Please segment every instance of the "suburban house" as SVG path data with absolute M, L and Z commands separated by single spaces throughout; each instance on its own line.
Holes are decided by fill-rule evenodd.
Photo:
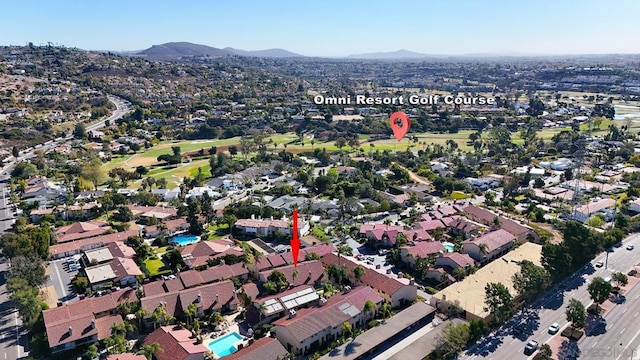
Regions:
M 381 247 L 389 247 L 395 245 L 396 241 L 396 235 L 405 229 L 401 226 L 395 226 L 383 224 L 364 224 L 360 226 L 359 233 L 360 236 L 365 236 L 369 241 L 373 242 L 376 246 Z
M 260 313 L 259 323 L 251 325 L 255 327 L 258 324 L 286 315 L 292 310 L 298 310 L 303 307 L 306 308 L 317 305 L 321 298 L 317 293 L 312 285 L 302 285 L 290 289 L 276 295 L 255 299 L 253 303 L 256 312 Z
M 270 337 L 264 337 L 257 340 L 249 340 L 249 345 L 240 349 L 236 352 L 225 357 L 225 360 L 245 360 L 268 359 L 283 359 L 287 357 L 289 353 L 278 340 Z
M 440 256 L 436 259 L 435 267 L 440 268 L 444 268 L 448 270 L 453 270 L 457 268 L 465 268 L 477 265 L 475 262 L 468 254 L 463 254 L 455 252 L 450 253 L 446 253 Z
M 529 240 L 535 240 L 539 238 L 539 235 L 531 228 L 515 221 L 496 214 L 488 210 L 471 205 L 464 208 L 463 210 L 468 218 L 472 220 L 485 225 L 491 228 L 497 228 L 504 229 L 515 237 L 519 243 Z
M 163 306 L 168 314 L 177 317 L 183 315 L 185 309 L 192 303 L 196 304 L 198 316 L 216 311 L 223 313 L 232 311 L 236 309 L 238 304 L 233 283 L 229 280 L 219 282 L 195 287 L 189 289 L 185 289 L 143 297 L 141 300 L 141 307 L 151 314 L 159 306 Z
M 104 235 L 72 241 L 60 244 L 51 245 L 49 249 L 50 254 L 53 259 L 57 259 L 66 257 L 81 253 L 87 250 L 103 247 L 112 242 L 126 242 L 129 237 L 134 237 L 139 235 L 138 230 L 128 230 L 126 231 Z
M 251 219 L 241 219 L 237 220 L 234 227 L 241 234 L 247 236 L 267 236 L 274 233 L 279 233 L 287 235 L 291 235 L 292 226 L 289 220 L 285 219 L 281 220 L 267 219 L 256 219 L 253 215 Z M 310 228 L 309 223 L 304 221 L 301 217 L 299 217 L 298 224 L 298 228 L 299 236 L 304 236 L 309 232 Z
M 128 301 L 138 301 L 133 289 L 122 289 L 100 297 L 88 298 L 43 311 L 43 317 L 50 349 L 53 354 L 97 342 L 111 336 L 111 325 L 124 322 L 122 317 L 116 313 L 117 304 Z
M 207 347 L 197 341 L 197 339 L 190 330 L 173 326 L 162 326 L 157 329 L 146 337 L 143 344 L 147 345 L 156 343 L 161 345 L 162 350 L 153 355 L 153 358 L 157 360 L 204 360 L 205 354 L 210 351 Z
M 597 214 L 601 214 L 605 216 L 606 221 L 612 221 L 614 216 L 616 207 L 616 200 L 609 198 L 605 198 L 603 199 L 596 199 L 575 209 L 574 213 L 572 214 L 572 218 L 583 223 L 593 216 Z
M 353 328 L 363 328 L 376 312 L 365 314 L 363 310 L 366 302 L 371 300 L 378 309 L 383 300 L 372 288 L 361 286 L 333 296 L 324 302 L 319 303 L 319 307 L 307 308 L 296 311 L 290 311 L 288 316 L 273 323 L 277 339 L 285 346 L 286 350 L 298 355 L 309 353 L 323 345 L 336 340 L 342 334 L 342 323 L 349 322 Z
M 212 241 L 202 241 L 184 246 L 180 250 L 183 259 L 186 265 L 190 268 L 199 268 L 207 265 L 207 262 L 216 258 L 231 254 L 239 256 L 243 255 L 243 250 L 234 244 L 233 240 L 224 238 Z
M 27 186 L 24 190 L 21 198 L 27 202 L 31 203 L 34 202 L 39 202 L 41 206 L 45 204 L 60 198 L 66 195 L 66 189 L 63 187 L 47 180 L 46 177 L 34 177 L 27 180 Z
M 516 238 L 504 229 L 499 229 L 476 238 L 462 242 L 462 253 L 467 254 L 472 258 L 479 263 L 484 264 L 498 257 L 503 255 L 510 250 L 512 246 L 516 243 Z
M 167 236 L 171 236 L 175 234 L 189 229 L 189 224 L 185 217 L 175 219 L 166 221 L 159 224 L 145 227 L 143 232 L 146 238 L 154 238 L 160 235 Z
M 335 254 L 331 253 L 322 257 L 322 262 L 325 266 L 329 266 L 333 265 L 338 267 L 345 266 L 347 275 L 349 276 L 349 280 L 354 284 L 361 284 L 369 286 L 373 289 L 386 301 L 391 304 L 392 307 L 396 308 L 414 301 L 417 296 L 417 287 L 413 282 L 403 278 L 402 279 L 388 276 L 368 267 L 362 267 L 366 270 L 359 280 L 355 278 L 353 270 L 357 266 L 361 265 L 344 257 L 339 257 Z
M 123 258 L 112 258 L 109 262 L 85 268 L 84 271 L 86 274 L 91 288 L 94 290 L 102 288 L 109 288 L 113 286 L 127 286 L 138 283 L 136 277 L 143 275 L 143 274 L 133 259 Z
M 94 237 L 97 236 L 102 235 L 111 230 L 111 228 L 105 221 L 94 221 L 90 222 L 79 222 L 69 225 L 56 228 L 54 231 L 57 243 L 62 243 L 70 241 Z
M 430 241 L 426 242 L 419 242 L 412 246 L 405 246 L 400 249 L 401 260 L 413 267 L 417 258 L 421 258 L 425 259 L 431 257 L 437 257 L 438 255 L 446 253 L 447 251 L 441 243 L 436 241 Z
M 299 286 L 304 285 L 319 286 L 322 281 L 326 281 L 327 277 L 324 271 L 324 268 L 321 261 L 317 260 L 302 262 L 297 265 L 297 268 L 292 265 L 283 266 L 276 269 L 265 271 L 259 273 L 259 279 L 262 283 L 266 282 L 270 274 L 275 271 L 279 271 L 284 274 L 288 283 L 292 286 Z
M 457 216 L 448 223 L 449 231 L 452 236 L 460 236 L 465 239 L 473 238 L 477 236 L 486 230 L 486 227 L 481 224 L 471 221 L 466 218 L 461 216 Z

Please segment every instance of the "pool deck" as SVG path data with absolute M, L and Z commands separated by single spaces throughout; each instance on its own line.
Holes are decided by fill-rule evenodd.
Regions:
M 230 333 L 235 332 L 241 334 L 238 324 L 232 321 L 229 317 L 225 317 L 229 325 L 220 332 L 218 332 L 216 336 L 203 339 L 203 345 L 209 348 L 209 344 L 219 338 Z M 248 340 L 240 340 L 233 345 L 237 348 L 239 347 L 238 345 L 242 343 L 243 347 L 248 345 Z M 236 314 L 232 316 L 238 316 Z M 214 355 L 215 357 L 215 352 Z

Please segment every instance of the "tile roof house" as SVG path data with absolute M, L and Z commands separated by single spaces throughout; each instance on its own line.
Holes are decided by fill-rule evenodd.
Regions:
M 238 304 L 233 283 L 228 280 L 220 282 L 199 286 L 193 288 L 164 293 L 160 293 L 150 296 L 146 296 L 141 299 L 141 305 L 150 315 L 159 306 L 165 306 L 167 313 L 177 317 L 182 316 L 185 309 L 192 303 L 197 303 L 198 314 L 209 313 L 213 311 L 226 312 L 237 309 Z
M 447 252 L 447 251 L 441 242 L 433 241 L 427 241 L 423 242 L 419 242 L 412 246 L 405 246 L 400 249 L 400 253 L 402 261 L 412 266 L 415 264 L 415 260 L 418 258 L 426 259 L 432 256 L 434 257 Z
M 344 257 L 339 258 L 336 254 L 331 253 L 322 257 L 321 261 L 327 267 L 332 265 L 337 266 L 345 266 L 347 270 L 346 272 L 349 278 L 352 283 L 360 283 L 368 286 L 374 289 L 381 296 L 395 308 L 407 303 L 413 302 L 417 296 L 417 288 L 415 284 L 406 279 L 400 279 L 388 276 L 368 267 L 364 267 L 365 273 L 358 281 L 353 274 L 353 269 L 359 265 L 361 265 Z
M 528 240 L 528 238 L 537 239 L 539 236 L 533 229 L 529 227 L 512 220 L 496 214 L 488 210 L 471 205 L 462 209 L 468 218 L 490 227 L 496 227 L 495 222 L 497 216 L 499 223 L 499 228 L 505 230 L 510 233 L 516 238 L 518 242 L 522 242 Z
M 379 307 L 383 300 L 372 288 L 361 286 L 341 294 L 336 294 L 317 307 L 303 309 L 291 312 L 289 316 L 278 320 L 273 323 L 277 339 L 284 345 L 287 351 L 300 355 L 308 353 L 314 343 L 321 345 L 334 341 L 341 335 L 343 322 L 349 322 L 353 328 L 362 328 L 373 317 L 373 313 L 365 314 L 363 310 L 366 302 L 371 301 Z
M 275 270 L 282 272 L 291 286 L 310 285 L 318 285 L 322 282 L 327 280 L 327 277 L 324 271 L 324 268 L 321 261 L 317 260 L 299 263 L 297 267 L 298 275 L 294 278 L 293 274 L 296 269 L 293 265 L 284 266 L 276 269 L 260 272 L 259 276 L 260 282 L 266 282 L 270 274 Z
M 61 243 L 76 240 L 98 236 L 104 234 L 112 228 L 102 221 L 95 221 L 93 222 L 79 222 L 69 225 L 57 228 L 54 231 L 57 243 Z
M 160 344 L 162 350 L 152 356 L 157 360 L 203 360 L 205 355 L 209 350 L 205 345 L 197 343 L 197 338 L 192 335 L 191 331 L 183 328 L 179 328 L 172 326 L 164 326 L 157 329 L 146 337 L 143 344 L 147 345 L 155 343 Z
M 74 255 L 84 251 L 101 247 L 109 243 L 118 241 L 119 242 L 125 242 L 130 237 L 139 236 L 139 230 L 128 230 L 126 231 L 104 235 L 96 236 L 91 238 L 81 239 L 60 244 L 51 245 L 49 249 L 51 256 L 55 259 Z
M 475 266 L 475 261 L 467 254 L 463 254 L 455 252 L 447 253 L 440 256 L 436 259 L 435 267 L 439 267 L 446 268 L 452 270 L 460 267 L 464 268 L 468 267 Z
M 360 226 L 359 233 L 360 236 L 365 236 L 369 240 L 373 242 L 376 246 L 380 246 L 387 247 L 395 245 L 396 241 L 396 235 L 405 229 L 401 226 L 395 226 L 383 224 L 364 224 Z
M 585 222 L 591 217 L 597 214 L 604 214 L 606 221 L 612 221 L 614 216 L 616 205 L 616 200 L 609 198 L 605 198 L 603 199 L 598 199 L 587 203 L 575 209 L 574 214 L 572 214 L 572 218 L 576 220 L 581 222 Z
M 115 323 L 123 323 L 122 317 L 116 313 L 116 308 L 119 303 L 136 300 L 135 291 L 131 289 L 124 289 L 96 298 L 88 298 L 43 311 L 43 317 L 50 349 L 54 354 L 64 351 L 74 349 L 79 346 L 94 343 L 111 335 L 111 325 Z
M 246 360 L 269 359 L 283 359 L 287 357 L 289 353 L 278 340 L 270 337 L 264 337 L 252 342 L 252 340 L 249 341 L 249 346 L 245 347 L 230 355 L 223 358 L 226 360 Z
M 163 227 L 156 225 L 149 226 L 145 227 L 144 232 L 145 237 L 150 238 L 156 237 L 160 235 L 171 236 L 181 231 L 188 230 L 189 228 L 189 224 L 184 216 L 176 219 L 171 220 L 167 220 L 163 222 L 164 226 Z
M 468 254 L 472 258 L 479 263 L 484 264 L 498 257 L 503 255 L 510 250 L 512 246 L 516 244 L 516 238 L 509 232 L 503 229 L 498 229 L 498 230 L 487 233 L 479 237 L 462 242 L 462 253 Z

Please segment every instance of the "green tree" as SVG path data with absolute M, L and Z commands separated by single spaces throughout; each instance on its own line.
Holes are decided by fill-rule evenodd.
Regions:
M 616 287 L 619 287 L 624 286 L 628 284 L 628 279 L 627 275 L 621 272 L 616 272 L 612 274 L 612 280 Z
M 351 324 L 347 321 L 346 321 L 342 324 L 341 329 L 341 333 L 345 336 L 351 336 L 352 334 L 352 328 Z
M 534 359 L 537 360 L 552 360 L 553 358 L 553 352 L 549 344 L 541 344 L 539 350 Z
M 470 340 L 473 341 L 479 340 L 481 337 L 489 333 L 490 330 L 488 326 L 483 320 L 477 319 L 473 319 L 469 322 L 469 326 Z
M 95 161 L 87 164 L 83 166 L 82 171 L 82 177 L 91 182 L 95 191 L 98 187 L 104 179 L 104 174 L 101 168 L 101 165 Z
M 363 313 L 366 315 L 369 315 L 374 314 L 376 310 L 376 306 L 374 302 L 370 300 L 367 300 L 364 305 L 363 309 Z
M 464 350 L 470 340 L 470 326 L 465 323 L 455 325 L 452 323 L 447 323 L 444 327 L 437 342 L 437 348 L 440 353 L 444 355 L 444 358 L 448 358 L 457 354 Z
M 161 344 L 155 343 L 151 343 L 153 344 L 147 344 L 143 345 L 138 353 L 140 355 L 144 355 L 148 360 L 152 360 L 154 355 L 161 353 L 163 350 L 160 345 Z
M 353 271 L 354 277 L 357 281 L 361 281 L 360 280 L 365 273 L 366 272 L 364 268 L 360 265 L 356 265 L 358 266 L 354 267 L 352 271 Z
M 89 282 L 88 278 L 80 273 L 79 273 L 72 279 L 71 283 L 73 288 L 76 293 L 80 294 L 84 294 L 89 286 Z
M 95 343 L 90 345 L 89 345 L 85 352 L 85 357 L 86 357 L 91 360 L 92 360 L 98 357 L 99 354 L 97 345 Z
M 590 297 L 596 304 L 596 309 L 599 309 L 599 305 L 605 302 L 609 297 L 611 293 L 612 289 L 612 285 L 601 277 L 595 277 L 589 285 L 587 289 L 589 293 Z
M 586 313 L 585 306 L 578 300 L 572 298 L 569 302 L 565 311 L 566 318 L 571 324 L 572 328 L 583 328 L 585 324 L 586 318 Z
M 485 302 L 486 306 L 484 310 L 489 312 L 494 315 L 496 322 L 500 323 L 507 319 L 512 314 L 513 306 L 513 299 L 506 286 L 500 283 L 488 283 L 485 287 Z
M 40 260 L 36 256 L 30 255 L 32 256 L 18 256 L 13 258 L 11 262 L 11 266 L 9 274 L 9 277 L 21 278 L 25 280 L 29 286 L 36 287 L 43 285 L 46 281 L 45 270 Z
M 85 126 L 81 123 L 77 123 L 75 126 L 73 133 L 73 136 L 77 139 L 82 140 L 87 138 L 87 134 Z
M 542 267 L 538 266 L 527 260 L 523 260 L 520 264 L 521 270 L 512 277 L 514 289 L 524 298 L 529 301 L 531 300 L 536 296 L 544 291 L 548 285 L 551 277 L 548 271 Z
M 193 320 L 193 316 L 196 314 L 197 308 L 195 303 L 190 303 L 185 310 L 184 308 L 184 313 L 187 319 L 187 325 L 189 326 L 192 320 Z

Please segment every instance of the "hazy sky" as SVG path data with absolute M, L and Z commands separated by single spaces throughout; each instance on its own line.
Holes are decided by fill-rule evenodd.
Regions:
M 640 53 L 640 32 L 637 28 L 640 0 L 485 0 L 388 1 L 366 0 L 285 1 L 153 0 L 82 0 L 22 0 L 18 1 L 3 1 L 0 25 L 0 45 L 23 45 L 30 41 L 36 44 L 52 43 L 85 49 L 104 50 L 141 50 L 157 44 L 173 41 L 185 41 L 223 48 L 228 46 L 248 50 L 281 48 L 311 56 L 344 56 L 352 54 L 403 49 L 430 54 L 471 54 L 475 53 L 536 54 Z

